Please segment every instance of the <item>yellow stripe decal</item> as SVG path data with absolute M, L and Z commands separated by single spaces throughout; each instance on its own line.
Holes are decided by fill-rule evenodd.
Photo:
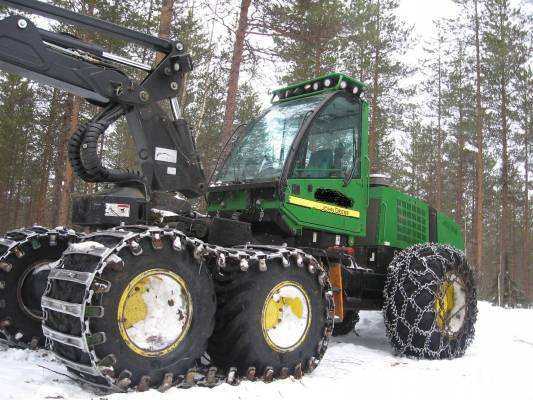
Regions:
M 294 196 L 289 196 L 289 203 L 291 204 L 309 208 L 316 209 L 323 212 L 331 213 L 348 217 L 356 218 L 360 218 L 360 212 L 353 210 L 332 205 L 309 200 L 301 198 Z

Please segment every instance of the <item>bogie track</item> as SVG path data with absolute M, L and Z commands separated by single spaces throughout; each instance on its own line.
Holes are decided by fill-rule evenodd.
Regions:
M 289 374 L 299 375 L 303 369 L 312 370 L 322 357 L 327 347 L 332 330 L 328 312 L 324 312 L 323 299 L 327 296 L 321 283 L 314 275 L 319 272 L 311 259 L 305 263 L 296 256 L 282 259 L 271 259 L 266 270 L 252 269 L 245 273 L 238 269 L 220 271 L 215 278 L 218 303 L 215 331 L 210 340 L 209 353 L 212 357 L 214 363 L 227 369 L 233 367 L 237 368 L 239 375 L 244 376 L 255 373 L 265 377 L 270 374 L 275 377 L 285 377 Z M 291 309 L 296 307 L 308 316 L 308 326 L 299 326 L 294 320 L 283 324 L 282 318 L 290 319 Z M 262 252 L 276 254 L 280 249 L 276 247 L 258 247 Z M 283 290 L 293 295 L 286 296 L 286 305 L 283 299 Z M 269 300 L 269 293 L 274 291 L 277 298 Z M 302 302 L 294 303 L 297 295 L 301 294 Z M 274 320 L 267 322 L 269 311 Z
M 141 391 L 151 387 L 158 387 L 163 390 L 171 387 L 214 386 L 222 382 L 236 384 L 242 379 L 270 381 L 276 377 L 286 377 L 290 374 L 299 377 L 315 368 L 325 352 L 332 329 L 334 316 L 332 293 L 326 272 L 314 258 L 297 249 L 282 247 L 243 246 L 238 248 L 227 248 L 211 245 L 190 237 L 175 229 L 143 226 L 126 226 L 87 235 L 81 243 L 70 247 L 64 254 L 59 266 L 50 276 L 43 301 L 44 317 L 43 329 L 52 350 L 71 372 L 91 385 L 121 391 L 134 388 Z M 310 286 L 320 295 L 313 305 L 320 316 L 313 327 L 312 351 L 306 351 L 311 355 L 303 359 L 292 359 L 290 363 L 274 365 L 259 362 L 255 365 L 231 364 L 221 362 L 217 365 L 200 359 L 207 348 L 207 341 L 213 331 L 216 298 L 212 282 L 230 276 L 281 273 L 285 270 L 305 274 Z M 160 268 L 166 269 L 164 274 L 177 276 L 176 280 L 183 281 L 192 302 L 191 321 L 184 337 L 169 347 L 155 349 L 152 357 L 148 354 L 136 354 L 136 346 L 121 330 L 120 304 L 132 283 L 145 284 L 137 278 Z M 144 348 L 140 353 L 151 353 Z M 174 299 L 169 299 L 169 304 L 174 304 Z M 215 335 L 221 331 L 218 325 Z M 218 284 L 217 295 L 221 295 Z
M 42 313 L 40 303 L 41 296 L 46 286 L 47 276 L 56 261 L 60 259 L 64 250 L 68 247 L 69 243 L 77 240 L 77 236 L 74 231 L 61 228 L 51 229 L 37 226 L 26 229 L 22 228 L 8 232 L 0 238 L 0 340 L 6 342 L 9 346 L 25 348 L 36 348 L 44 345 L 44 338 L 41 328 Z

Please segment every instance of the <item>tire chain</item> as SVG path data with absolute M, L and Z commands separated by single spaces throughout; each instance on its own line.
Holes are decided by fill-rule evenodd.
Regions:
M 53 246 L 57 245 L 58 239 L 63 238 L 70 242 L 79 240 L 79 236 L 75 231 L 62 227 L 57 227 L 52 229 L 36 225 L 30 228 L 22 228 L 10 231 L 0 237 L 0 271 L 8 273 L 12 270 L 13 266 L 8 262 L 8 258 L 12 255 L 19 259 L 23 258 L 25 254 L 22 248 L 24 245 L 30 243 L 33 249 L 38 248 L 38 239 L 48 238 L 49 243 Z M 11 347 L 36 349 L 38 345 L 38 338 L 33 337 L 29 343 L 19 340 L 24 336 L 23 332 L 11 325 L 11 320 L 7 317 L 0 320 L 0 341 Z M 5 282 L 0 280 L 0 292 L 5 289 Z M 5 300 L 0 297 L 0 307 L 5 307 Z M 8 329 L 15 330 L 15 334 L 10 333 Z
M 44 317 L 43 328 L 47 341 L 47 345 L 55 354 L 57 358 L 80 378 L 91 386 L 113 391 L 126 391 L 130 389 L 144 391 L 150 388 L 150 376 L 142 376 L 137 387 L 132 387 L 131 374 L 128 370 L 120 371 L 117 375 L 112 366 L 117 362 L 113 354 L 100 359 L 95 352 L 93 343 L 95 339 L 105 340 L 105 334 L 90 332 L 90 319 L 85 317 L 85 313 L 97 288 L 94 282 L 106 268 L 124 268 L 124 262 L 117 254 L 126 247 L 134 255 L 141 255 L 142 249 L 139 243 L 144 238 L 149 237 L 155 249 L 164 245 L 164 237 L 171 239 L 173 251 L 189 251 L 197 260 L 211 268 L 212 273 L 218 270 L 237 270 L 245 273 L 251 268 L 256 268 L 260 271 L 267 272 L 269 260 L 281 260 L 284 267 L 289 267 L 294 264 L 299 268 L 306 268 L 309 273 L 315 275 L 327 304 L 325 329 L 322 338 L 317 346 L 315 356 L 305 361 L 305 365 L 298 364 L 293 372 L 293 376 L 297 379 L 314 370 L 326 351 L 333 329 L 334 311 L 333 294 L 327 273 L 320 263 L 312 256 L 298 249 L 280 246 L 271 246 L 247 245 L 229 248 L 208 244 L 199 239 L 190 237 L 178 230 L 166 227 L 137 225 L 117 227 L 85 236 L 82 242 L 111 236 L 119 239 L 118 243 L 110 247 L 101 245 L 78 250 L 74 247 L 67 250 L 62 259 L 75 254 L 83 254 L 95 257 L 99 260 L 91 272 L 65 270 L 63 261 L 49 278 L 43 302 Z M 286 367 L 279 372 L 267 367 L 264 371 L 257 371 L 253 365 L 248 368 L 245 376 L 237 376 L 237 368 L 233 367 L 224 372 L 211 365 L 203 365 L 188 370 L 185 375 L 175 376 L 169 371 L 165 376 L 159 390 L 164 391 L 171 387 L 188 388 L 194 386 L 213 387 L 225 382 L 236 385 L 242 380 L 271 382 L 277 372 L 280 379 L 290 376 Z M 81 283 L 86 287 L 83 305 L 55 301 L 46 296 L 50 291 L 51 280 Z M 48 326 L 47 309 L 78 316 L 82 327 L 81 337 L 75 337 L 61 333 Z M 90 359 L 90 365 L 80 364 L 59 355 L 54 349 L 54 342 L 76 347 Z
M 445 281 L 439 276 L 428 265 L 428 260 L 439 259 L 444 267 L 455 261 L 455 257 L 460 257 L 460 268 L 457 272 L 470 278 L 463 284 L 473 291 L 471 296 L 467 291 L 465 302 L 466 311 L 463 325 L 468 324 L 466 331 L 458 333 L 466 336 L 463 346 L 457 345 L 453 351 L 448 354 L 446 358 L 453 358 L 461 356 L 473 339 L 474 333 L 474 325 L 477 314 L 475 280 L 463 253 L 451 246 L 432 243 L 416 245 L 404 250 L 396 256 L 389 266 L 384 292 L 384 301 L 383 310 L 387 335 L 392 343 L 397 343 L 400 347 L 395 346 L 396 354 L 401 355 L 410 355 L 416 358 L 425 358 L 436 359 L 441 358 L 445 354 L 447 345 L 444 340 L 449 332 L 442 332 L 437 326 L 435 318 L 429 329 L 424 329 L 419 326 L 423 316 L 427 312 L 434 312 L 436 302 L 440 300 L 435 286 Z M 415 302 L 416 296 L 424 292 L 433 293 L 435 301 L 429 302 L 423 309 Z M 409 333 L 406 342 L 398 335 L 398 325 L 399 321 L 408 328 Z M 412 324 L 406 316 L 408 306 L 415 307 L 418 316 Z M 438 332 L 440 337 L 438 349 L 430 349 L 430 340 L 433 334 Z M 413 345 L 413 336 L 416 334 L 425 336 L 425 340 L 422 348 Z M 410 296 L 406 292 L 404 283 L 407 279 L 418 287 Z M 429 273 L 432 277 L 431 281 L 421 284 L 418 279 L 409 279 L 408 272 L 415 277 L 425 277 Z M 403 307 L 398 311 L 394 299 L 398 292 L 403 298 Z M 420 260 L 424 268 L 417 271 L 409 267 L 414 260 Z M 421 255 L 420 253 L 430 247 L 432 254 Z M 393 316 L 392 321 L 388 321 L 386 312 L 391 312 Z M 442 252 L 446 253 L 449 258 L 442 256 Z M 445 267 L 443 273 L 447 272 Z

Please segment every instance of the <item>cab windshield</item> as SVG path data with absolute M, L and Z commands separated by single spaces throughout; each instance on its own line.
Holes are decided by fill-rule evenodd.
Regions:
M 268 180 L 280 176 L 292 143 L 303 123 L 323 100 L 323 96 L 313 96 L 301 99 L 274 105 L 258 118 L 244 133 L 234 147 L 217 177 L 217 182 L 224 183 L 237 183 L 255 180 Z

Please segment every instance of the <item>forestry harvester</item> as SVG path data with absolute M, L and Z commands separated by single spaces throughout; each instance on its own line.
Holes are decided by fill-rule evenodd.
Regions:
M 72 171 L 84 181 L 110 184 L 101 192 L 73 197 L 72 223 L 81 233 L 64 228 L 49 229 L 38 226 L 7 232 L 0 240 L 0 337 L 11 346 L 36 348 L 46 346 L 76 377 L 95 386 L 119 390 L 198 385 L 213 386 L 222 381 L 235 383 L 242 379 L 267 381 L 292 375 L 298 378 L 316 367 L 326 351 L 330 336 L 352 332 L 360 310 L 383 310 L 386 331 L 396 354 L 437 360 L 461 356 L 473 338 L 477 307 L 474 275 L 462 251 L 464 244 L 462 230 L 452 219 L 418 199 L 391 188 L 383 176 L 370 175 L 368 152 L 368 103 L 364 100 L 365 84 L 337 72 L 273 91 L 272 106 L 241 130 L 212 182 L 207 185 L 187 122 L 182 118 L 176 96 L 184 75 L 192 69 L 191 59 L 180 42 L 159 38 L 33 0 L 9 0 L 0 3 L 146 47 L 165 55 L 155 67 L 110 53 L 98 45 L 67 34 L 40 29 L 24 15 L 11 15 L 0 21 L 0 68 L 82 97 L 101 111 L 74 132 L 67 146 Z M 121 117 L 125 117 L 136 147 L 141 173 L 103 166 L 98 143 L 105 131 Z M 189 199 L 206 195 L 207 214 L 199 214 L 179 193 Z

